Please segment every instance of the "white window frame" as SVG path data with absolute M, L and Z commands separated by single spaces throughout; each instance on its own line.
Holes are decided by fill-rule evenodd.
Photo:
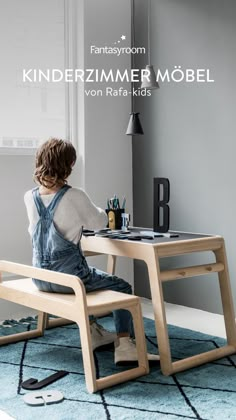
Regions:
M 64 34 L 65 56 L 65 68 L 76 68 L 78 61 L 79 63 L 78 54 L 80 53 L 83 58 L 83 37 L 77 38 L 78 34 L 77 25 L 83 25 L 83 0 L 64 0 Z M 78 85 L 74 82 L 69 83 L 65 83 L 65 138 L 71 141 L 78 152 L 78 126 L 80 125 L 80 132 L 83 133 L 83 121 L 79 115 L 78 117 Z M 0 147 L 0 155 L 35 155 L 36 148 L 6 148 Z M 82 108 L 82 118 L 83 116 L 83 106 Z M 78 120 L 80 120 L 80 124 Z

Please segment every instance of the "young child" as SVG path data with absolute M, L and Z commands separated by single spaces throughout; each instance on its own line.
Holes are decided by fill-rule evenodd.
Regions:
M 37 151 L 35 164 L 34 179 L 39 186 L 27 192 L 24 197 L 29 221 L 29 226 L 28 230 L 32 239 L 33 253 L 33 266 L 75 275 L 79 277 L 83 282 L 87 292 L 103 289 L 107 289 L 132 294 L 131 286 L 124 280 L 114 275 L 110 275 L 95 268 L 89 267 L 81 249 L 80 243 L 82 228 L 89 229 L 100 229 L 106 227 L 107 221 L 107 215 L 103 210 L 95 206 L 88 196 L 82 189 L 72 188 L 66 183 L 76 160 L 76 151 L 70 142 L 52 138 L 44 143 Z M 137 353 L 135 344 L 132 339 L 133 335 L 133 326 L 131 314 L 126 310 L 115 310 L 113 314 L 117 335 L 106 330 L 92 319 L 91 324 L 91 333 L 93 349 L 115 342 L 115 364 L 137 360 Z M 33 279 L 38 289 L 45 292 L 66 293 L 74 293 L 71 288 L 39 280 Z M 159 360 L 158 355 L 148 354 L 149 360 Z

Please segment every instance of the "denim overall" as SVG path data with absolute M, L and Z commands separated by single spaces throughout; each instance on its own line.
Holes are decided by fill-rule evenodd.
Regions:
M 87 293 L 97 290 L 111 290 L 131 294 L 132 292 L 131 286 L 125 281 L 113 275 L 108 274 L 92 267 L 89 267 L 81 249 L 80 241 L 82 234 L 82 227 L 80 238 L 77 245 L 63 237 L 54 225 L 53 217 L 58 204 L 70 187 L 71 186 L 65 185 L 56 193 L 49 206 L 45 206 L 40 196 L 38 187 L 32 190 L 35 205 L 38 211 L 39 219 L 35 227 L 32 235 L 33 255 L 33 266 L 77 276 L 83 281 Z M 133 336 L 133 327 L 132 318 L 130 312 L 126 310 L 115 310 L 113 314 L 117 333 L 128 332 Z M 45 292 L 66 293 L 74 293 L 72 288 L 36 279 L 32 279 L 38 289 Z

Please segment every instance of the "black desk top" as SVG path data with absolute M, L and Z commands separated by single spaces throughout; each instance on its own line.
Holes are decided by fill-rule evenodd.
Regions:
M 127 233 L 124 231 L 119 230 L 119 231 L 104 229 L 97 231 L 85 231 L 83 236 L 96 236 L 96 237 L 113 239 L 122 240 L 135 241 L 145 243 L 155 244 L 175 242 L 186 240 L 191 240 L 205 238 L 211 238 L 216 235 L 203 234 L 199 233 L 192 233 L 184 232 L 170 231 L 166 233 L 158 233 L 149 228 L 130 227 Z
M 160 235 L 165 235 L 162 237 L 153 237 L 155 238 L 149 240 L 147 239 L 142 239 L 142 242 L 161 243 L 178 241 L 205 238 L 214 237 L 215 235 L 196 233 L 183 232 L 173 231 L 168 231 L 168 234 L 170 234 L 170 237 L 164 236 L 167 234 L 165 233 L 160 233 Z M 130 227 L 131 234 L 139 235 L 139 233 L 142 237 L 142 232 L 145 232 L 146 235 L 149 231 L 151 235 L 153 233 L 153 229 L 132 227 L 131 229 Z M 173 237 L 171 237 L 171 234 L 173 234 Z

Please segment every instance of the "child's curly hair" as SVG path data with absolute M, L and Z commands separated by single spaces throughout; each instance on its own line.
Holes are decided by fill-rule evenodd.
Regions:
M 51 138 L 40 146 L 36 153 L 34 177 L 34 181 L 39 184 L 47 188 L 52 188 L 55 186 L 63 186 L 71 173 L 72 167 L 76 160 L 76 153 L 75 149 L 72 144 L 68 141 L 63 140 L 55 138 Z

